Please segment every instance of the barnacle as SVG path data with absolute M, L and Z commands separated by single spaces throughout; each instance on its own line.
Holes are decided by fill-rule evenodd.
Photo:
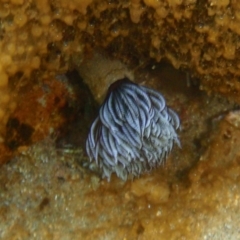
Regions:
M 156 167 L 161 164 L 172 149 L 174 142 L 180 146 L 180 142 L 176 131 L 180 126 L 180 121 L 178 115 L 172 110 L 166 106 L 163 96 L 158 92 L 152 89 L 138 85 L 125 78 L 117 81 L 110 86 L 106 97 L 103 104 L 100 109 L 99 115 L 93 123 L 86 143 L 86 150 L 91 162 L 94 158 L 102 173 L 102 176 L 110 180 L 111 174 L 115 172 L 121 179 L 126 180 L 129 174 L 137 176 L 146 171 Z

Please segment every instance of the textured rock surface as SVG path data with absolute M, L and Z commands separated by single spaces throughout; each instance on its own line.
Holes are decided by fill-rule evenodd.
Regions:
M 164 89 L 165 83 L 161 82 L 156 88 L 161 89 L 168 102 L 179 114 L 182 120 L 182 129 L 180 136 L 182 143 L 182 149 L 175 148 L 164 166 L 142 176 L 138 179 L 129 180 L 125 183 L 113 176 L 110 183 L 102 180 L 96 175 L 81 167 L 78 162 L 88 162 L 81 149 L 56 148 L 54 141 L 47 139 L 22 150 L 20 154 L 7 164 L 3 165 L 0 170 L 0 239 L 30 239 L 34 237 L 40 239 L 178 239 L 239 239 L 239 198 L 240 194 L 239 179 L 240 168 L 238 147 L 240 143 L 239 112 L 230 112 L 227 116 L 218 114 L 231 108 L 230 104 L 225 101 L 207 96 L 191 87 L 185 88 L 181 85 Z M 157 65 L 155 70 L 142 73 L 152 84 L 156 83 L 156 78 L 163 77 L 168 82 L 168 76 L 180 79 L 186 76 L 166 67 L 161 71 Z M 76 136 L 81 139 L 83 134 Z M 214 117 L 214 121 L 209 122 Z
M 234 111 L 225 116 L 226 110 L 231 110 L 234 106 L 221 99 L 209 97 L 193 88 L 182 87 L 186 82 L 191 84 L 190 75 L 197 76 L 201 89 L 221 94 L 240 103 L 239 84 L 239 42 L 240 2 L 236 0 L 215 1 L 211 0 L 148 0 L 114 1 L 94 0 L 54 1 L 0 0 L 0 161 L 3 153 L 11 155 L 6 147 L 6 126 L 13 115 L 25 121 L 36 130 L 35 141 L 48 134 L 52 127 L 58 127 L 64 120 L 54 106 L 61 108 L 63 103 L 80 105 L 80 121 L 86 121 L 76 137 L 81 144 L 85 142 L 86 122 L 90 122 L 86 115 L 92 110 L 93 102 L 86 102 L 84 106 L 71 100 L 76 85 L 55 83 L 55 73 L 65 73 L 69 68 L 81 66 L 82 60 L 92 56 L 92 49 L 104 48 L 106 52 L 127 64 L 132 71 L 136 69 L 143 73 L 137 76 L 138 83 L 144 83 L 162 92 L 170 105 L 179 113 L 183 128 L 181 133 L 182 149 L 174 151 L 164 167 L 125 184 L 115 178 L 109 183 L 102 181 L 95 175 L 80 167 L 76 160 L 86 161 L 81 149 L 56 149 L 55 144 L 49 139 L 35 144 L 29 147 L 29 138 L 25 138 L 21 141 L 15 158 L 0 168 L 0 239 L 154 239 L 158 238 L 167 239 L 239 239 L 239 215 L 240 177 L 239 146 L 240 142 L 239 113 Z M 177 76 L 172 68 L 164 68 L 163 72 L 159 71 L 157 64 L 142 72 L 141 67 L 151 58 L 157 61 L 165 59 L 177 68 L 185 69 L 188 73 Z M 104 92 L 110 82 L 105 81 L 94 84 L 94 97 Z M 175 90 L 179 87 L 183 89 L 184 93 L 178 94 Z M 31 129 L 23 125 L 24 132 L 31 133 Z M 54 101 L 54 97 L 61 95 L 61 101 Z M 85 102 L 86 96 L 80 91 L 80 95 Z M 52 86 L 56 90 L 51 92 L 47 86 Z M 15 137 L 18 132 L 13 132 L 11 140 Z M 70 96 L 65 98 L 64 94 L 65 90 Z M 34 115 L 32 111 L 38 109 L 38 114 Z M 20 101 L 29 96 L 26 102 Z
M 177 179 L 173 180 L 170 173 L 173 166 L 155 171 L 150 175 L 124 183 L 114 177 L 110 183 L 104 181 L 80 168 L 73 158 L 57 153 L 52 142 L 48 140 L 33 146 L 16 159 L 1 168 L 0 173 L 1 192 L 0 197 L 0 213 L 1 230 L 0 235 L 2 239 L 30 239 L 34 236 L 38 239 L 137 239 L 179 239 L 183 238 L 190 239 L 239 239 L 239 223 L 240 189 L 239 185 L 240 167 L 238 147 L 240 143 L 240 132 L 239 125 L 240 113 L 229 113 L 220 123 L 213 134 L 207 150 L 200 158 L 199 163 L 192 167 L 186 180 Z M 83 157 L 81 151 L 76 157 Z
M 88 52 L 97 47 L 102 47 L 110 53 L 135 67 L 144 63 L 151 57 L 156 60 L 166 59 L 177 68 L 183 68 L 199 78 L 202 88 L 210 92 L 222 93 L 240 103 L 238 91 L 240 87 L 238 79 L 240 74 L 239 67 L 239 24 L 240 20 L 239 13 L 240 5 L 239 1 L 187 0 L 148 0 L 142 1 L 138 0 L 124 1 L 76 0 L 66 4 L 64 0 L 50 1 L 18 1 L 14 0 L 10 1 L 0 0 L 0 48 L 1 52 L 0 61 L 0 140 L 3 141 L 6 123 L 10 114 L 16 106 L 16 96 L 19 90 L 19 85 L 15 85 L 14 79 L 24 83 L 29 82 L 36 78 L 36 73 L 47 76 L 57 73 L 65 72 L 72 64 L 73 58 L 73 65 L 78 65 L 82 62 L 83 52 Z M 34 75 L 30 78 L 32 71 Z

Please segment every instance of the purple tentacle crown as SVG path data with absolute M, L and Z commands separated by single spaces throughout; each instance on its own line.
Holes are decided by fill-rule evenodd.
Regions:
M 174 142 L 180 147 L 180 142 L 176 131 L 180 126 L 180 121 L 178 116 L 174 111 L 167 107 L 163 96 L 158 92 L 152 89 L 136 84 L 125 78 L 115 82 L 109 87 L 107 95 L 99 111 L 99 115 L 92 124 L 86 143 L 86 150 L 91 162 L 94 158 L 103 176 L 110 180 L 111 174 L 116 173 L 121 179 L 126 180 L 129 174 L 137 176 L 146 171 L 161 165 L 173 147 Z

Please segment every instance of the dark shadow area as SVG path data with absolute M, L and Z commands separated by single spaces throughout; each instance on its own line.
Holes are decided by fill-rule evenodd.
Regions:
M 56 143 L 57 148 L 64 148 L 70 146 L 74 148 L 79 146 L 85 149 L 85 142 L 92 122 L 96 116 L 98 111 L 98 106 L 93 97 L 87 85 L 83 81 L 79 75 L 76 70 L 66 73 L 67 81 L 68 81 L 67 85 L 69 85 L 74 92 L 73 94 L 74 96 L 73 98 L 68 100 L 66 105 L 62 108 L 61 112 L 65 118 L 66 122 L 58 131 Z

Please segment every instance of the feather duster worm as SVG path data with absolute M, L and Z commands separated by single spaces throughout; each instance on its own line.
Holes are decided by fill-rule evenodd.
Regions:
M 104 178 L 105 176 L 109 181 L 112 173 L 116 173 L 116 175 L 125 181 L 130 173 L 134 176 L 138 176 L 142 173 L 158 166 L 162 164 L 166 157 L 172 149 L 175 142 L 180 147 L 180 142 L 176 131 L 180 126 L 180 121 L 178 116 L 174 111 L 167 107 L 163 96 L 158 92 L 152 89 L 138 85 L 125 78 L 117 81 L 110 86 L 106 97 L 99 111 L 99 115 L 92 124 L 86 143 L 86 150 L 91 162 L 94 158 Z

